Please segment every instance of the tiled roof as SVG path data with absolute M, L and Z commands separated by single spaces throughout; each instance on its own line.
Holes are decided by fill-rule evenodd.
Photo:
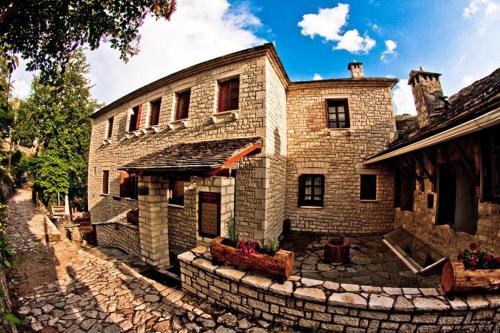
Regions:
M 407 117 L 396 119 L 396 123 L 398 130 L 398 138 L 390 144 L 390 148 L 379 155 L 420 140 L 461 124 L 465 122 L 476 118 L 496 108 L 500 107 L 500 67 L 491 74 L 483 78 L 464 88 L 454 95 L 450 97 L 444 105 L 442 110 L 433 114 L 426 126 L 419 128 L 416 122 L 416 118 Z
M 245 152 L 244 151 L 261 142 L 261 138 L 257 137 L 229 139 L 176 144 L 168 147 L 160 151 L 144 156 L 119 168 L 119 169 L 132 171 L 147 170 L 208 170 L 221 167 L 229 160 L 233 157 Z

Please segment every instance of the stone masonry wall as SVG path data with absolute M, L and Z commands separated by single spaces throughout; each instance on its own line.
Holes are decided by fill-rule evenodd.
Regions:
M 286 217 L 292 221 L 292 229 L 323 232 L 360 233 L 382 232 L 391 229 L 393 225 L 394 211 L 392 204 L 392 192 L 393 182 L 391 174 L 383 167 L 363 168 L 362 161 L 368 157 L 384 149 L 392 138 L 395 132 L 394 116 L 392 110 L 390 86 L 364 85 L 357 83 L 319 83 L 311 82 L 293 85 L 289 88 L 287 102 L 287 131 L 288 135 Z M 325 174 L 325 188 L 324 207 L 298 207 L 298 181 L 300 174 Z M 332 129 L 327 127 L 326 98 L 348 98 L 350 129 Z M 362 173 L 377 173 L 377 201 L 360 202 L 360 177 Z
M 101 246 L 117 248 L 136 257 L 140 257 L 140 253 L 139 232 L 138 227 L 124 222 L 114 222 L 108 223 L 104 223 L 94 224 L 96 229 L 97 242 L 99 246 Z
M 313 329 L 321 329 L 336 332 L 500 332 L 500 295 L 494 294 L 449 298 L 442 295 L 441 291 L 434 288 L 397 288 L 379 287 L 351 284 L 343 284 L 327 281 L 315 280 L 291 276 L 284 284 L 276 283 L 267 278 L 242 271 L 226 266 L 213 266 L 210 261 L 210 255 L 205 247 L 201 246 L 180 255 L 182 288 L 203 300 L 236 310 L 243 313 L 272 322 L 279 322 L 292 326 L 296 325 Z

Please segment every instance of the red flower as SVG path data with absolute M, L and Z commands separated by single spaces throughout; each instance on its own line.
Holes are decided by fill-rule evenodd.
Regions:
M 496 263 L 499 264 L 500 264 L 500 257 L 496 257 L 495 260 Z
M 471 267 L 476 267 L 477 265 L 477 264 L 476 260 L 471 260 L 473 261 L 469 261 L 471 262 L 469 263 Z
M 485 260 L 489 262 L 494 260 L 494 257 L 490 254 L 486 254 L 485 256 Z
M 469 247 L 471 248 L 469 249 L 473 251 L 478 249 L 479 248 L 478 244 L 474 243 L 470 243 Z

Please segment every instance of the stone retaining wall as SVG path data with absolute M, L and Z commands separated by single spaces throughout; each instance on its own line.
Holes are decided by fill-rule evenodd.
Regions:
M 393 288 L 346 284 L 302 278 L 295 276 L 290 277 L 284 284 L 275 283 L 267 278 L 225 266 L 213 266 L 206 247 L 201 246 L 180 255 L 182 288 L 200 298 L 265 320 L 312 328 L 321 328 L 327 330 L 342 332 L 440 332 L 452 331 L 479 332 L 500 332 L 500 295 L 472 295 L 451 299 L 444 296 L 440 290 L 433 288 Z
M 135 256 L 140 257 L 139 228 L 136 226 L 123 222 L 117 221 L 112 222 L 94 223 L 96 230 L 97 245 L 102 246 L 117 248 Z

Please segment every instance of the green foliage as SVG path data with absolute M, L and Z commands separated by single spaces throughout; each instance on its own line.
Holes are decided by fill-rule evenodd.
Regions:
M 276 238 L 272 239 L 268 239 L 259 241 L 259 247 L 260 251 L 271 255 L 274 255 L 279 248 L 279 240 Z
M 236 221 L 234 217 L 232 217 L 230 223 L 227 224 L 226 229 L 226 233 L 227 237 L 230 241 L 232 244 L 236 245 L 238 241 L 239 235 L 237 234 L 236 225 Z
M 10 85 L 9 78 L 10 74 L 6 57 L 2 57 L 0 52 L 0 139 L 7 137 L 9 132 L 9 129 L 13 121 L 12 110 L 9 100 Z
M 118 50 L 122 59 L 126 60 L 132 55 L 136 53 L 139 36 L 138 30 L 147 14 L 152 14 L 156 19 L 163 18 L 169 19 L 175 8 L 175 0 L 115 0 L 111 1 L 93 0 L 80 1 L 76 0 L 59 1 L 47 0 L 28 1 L 24 0 L 2 1 L 0 9 L 0 49 L 6 54 L 20 54 L 23 58 L 28 59 L 27 70 L 41 70 L 42 79 L 49 78 L 52 82 L 60 80 L 59 72 L 71 58 L 72 52 L 81 47 L 88 46 L 92 50 L 97 49 L 102 41 L 107 41 L 111 47 Z

